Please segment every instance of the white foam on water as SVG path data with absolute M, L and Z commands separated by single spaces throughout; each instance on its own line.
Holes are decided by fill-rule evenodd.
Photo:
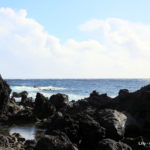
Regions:
M 30 92 L 31 91 L 35 91 L 36 93 L 37 89 L 36 88 L 29 86 L 11 86 L 12 91 L 15 92 L 19 92 L 26 91 Z
M 69 98 L 69 100 L 76 100 L 85 99 L 83 98 L 87 97 L 89 96 L 80 95 L 72 94 L 68 94 Z
M 53 90 L 66 90 L 67 88 L 60 87 L 48 86 L 46 87 L 36 87 L 40 90 L 44 90 L 46 91 Z
M 18 92 L 27 91 L 28 93 L 28 97 L 32 97 L 34 100 L 36 97 L 37 92 L 39 92 L 44 95 L 44 96 L 49 98 L 51 96 L 58 93 L 57 91 L 61 91 L 61 93 L 65 94 L 65 91 L 62 91 L 67 89 L 65 88 L 59 87 L 49 86 L 45 87 L 41 86 L 43 87 L 37 86 L 38 87 L 34 86 L 36 87 L 32 86 L 34 87 L 30 86 L 11 86 L 12 92 Z M 72 94 L 66 94 L 69 96 L 69 100 L 77 100 L 85 98 L 83 97 L 88 97 L 83 95 L 74 94 L 70 93 Z M 15 98 L 17 102 L 21 101 L 21 98 Z
M 11 89 L 16 92 L 23 91 L 36 91 L 34 92 L 39 91 L 49 91 L 53 90 L 51 91 L 60 90 L 65 90 L 67 89 L 62 87 L 48 86 L 43 87 L 45 86 L 40 87 L 42 86 L 11 86 Z

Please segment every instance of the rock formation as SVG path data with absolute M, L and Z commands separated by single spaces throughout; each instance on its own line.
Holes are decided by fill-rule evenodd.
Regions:
M 150 121 L 150 85 L 144 87 L 137 91 L 131 93 L 126 89 L 120 90 L 118 95 L 114 99 L 106 95 L 108 94 L 100 94 L 94 90 L 89 97 L 81 100 L 75 101 L 69 101 L 67 95 L 59 93 L 48 98 L 41 94 L 37 93 L 35 101 L 31 98 L 29 98 L 27 92 L 22 93 L 22 98 L 21 102 L 16 102 L 14 97 L 10 98 L 10 94 L 11 90 L 8 84 L 0 77 L 0 121 L 6 124 L 27 122 L 32 122 L 40 127 L 44 128 L 45 132 L 44 136 L 36 141 L 32 141 L 26 140 L 17 134 L 9 136 L 0 135 L 0 147 L 7 148 L 18 148 L 28 150 L 133 150 L 149 150 L 150 142 L 150 127 L 149 129 Z M 17 141 L 14 147 L 10 146 Z

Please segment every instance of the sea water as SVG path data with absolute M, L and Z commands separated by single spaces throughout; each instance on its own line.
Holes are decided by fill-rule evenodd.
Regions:
M 106 93 L 109 95 L 107 96 L 116 97 L 120 89 L 127 89 L 132 92 L 148 84 L 150 84 L 150 79 L 7 79 L 8 84 L 10 85 L 13 92 L 17 92 L 26 91 L 29 93 L 29 96 L 34 98 L 36 97 L 36 93 L 39 92 L 43 94 L 47 97 L 49 97 L 54 94 L 59 93 L 63 93 L 68 95 L 70 100 L 76 100 L 84 98 L 89 96 L 90 93 L 94 90 L 98 91 L 100 93 Z

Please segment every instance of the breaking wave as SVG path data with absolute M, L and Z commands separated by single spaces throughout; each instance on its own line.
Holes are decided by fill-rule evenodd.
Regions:
M 25 91 L 30 91 L 28 92 L 32 91 L 36 91 L 34 92 L 39 91 L 62 91 L 67 89 L 62 87 L 47 86 L 46 87 L 42 86 L 43 87 L 39 86 L 11 86 L 12 90 L 16 92 Z

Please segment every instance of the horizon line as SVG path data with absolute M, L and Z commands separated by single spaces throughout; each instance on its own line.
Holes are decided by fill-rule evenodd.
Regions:
M 104 79 L 115 79 L 113 80 L 118 79 L 150 79 L 150 76 L 149 78 L 147 77 L 140 78 L 142 77 L 136 78 L 138 77 L 132 78 L 134 77 L 130 78 L 123 78 L 119 77 L 121 78 L 3 78 L 6 80 L 89 80 Z

